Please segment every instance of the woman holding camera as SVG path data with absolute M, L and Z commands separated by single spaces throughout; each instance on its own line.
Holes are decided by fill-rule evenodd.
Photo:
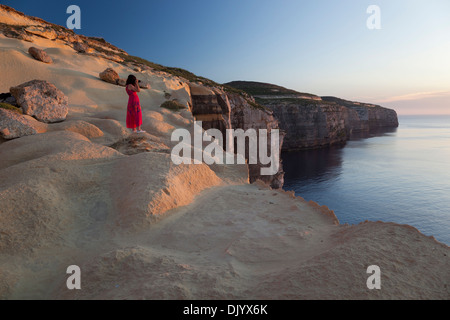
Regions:
M 129 75 L 126 84 L 126 91 L 129 96 L 128 104 L 127 109 L 126 124 L 127 128 L 132 129 L 133 133 L 142 133 L 146 132 L 141 129 L 142 121 L 142 111 L 139 98 L 137 94 L 140 90 L 139 83 L 137 79 L 134 75 Z

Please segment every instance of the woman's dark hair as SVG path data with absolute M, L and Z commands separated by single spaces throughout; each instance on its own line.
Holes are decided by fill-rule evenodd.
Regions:
M 137 78 L 133 75 L 129 75 L 127 81 L 126 80 L 126 85 L 133 84 L 131 85 L 135 85 Z

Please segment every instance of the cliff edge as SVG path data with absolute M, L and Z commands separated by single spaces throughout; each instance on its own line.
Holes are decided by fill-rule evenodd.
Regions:
M 225 85 L 242 90 L 252 95 L 258 103 L 273 111 L 275 118 L 279 121 L 279 125 L 286 133 L 283 145 L 284 151 L 322 147 L 340 143 L 345 143 L 353 132 L 375 130 L 373 129 L 398 127 L 398 119 L 395 110 L 390 109 L 375 105 L 350 101 L 332 97 L 320 97 L 312 94 L 298 92 L 272 84 L 246 81 L 233 81 Z

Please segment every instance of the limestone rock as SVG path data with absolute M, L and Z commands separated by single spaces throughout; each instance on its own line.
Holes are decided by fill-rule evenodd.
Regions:
M 94 52 L 89 52 L 89 55 L 96 57 L 105 59 L 113 61 L 119 63 L 121 63 L 125 60 L 116 54 L 108 53 L 93 51 Z
M 16 30 L 10 29 L 8 30 L 4 30 L 3 33 L 6 37 L 11 38 L 13 38 L 30 42 L 33 42 L 32 38 L 22 30 Z
M 30 47 L 28 51 L 31 56 L 35 59 L 49 64 L 53 63 L 53 61 L 52 59 L 44 50 L 36 48 L 37 47 Z
M 280 99 L 274 99 L 272 100 L 265 100 L 264 106 L 268 107 L 273 111 L 275 116 L 280 122 L 280 126 L 286 133 L 283 145 L 284 150 L 292 150 L 313 148 L 324 147 L 335 144 L 344 144 L 348 139 L 351 132 L 350 120 L 357 117 L 356 113 L 342 106 L 319 101 L 295 99 L 288 99 L 284 101 Z
M 124 87 L 126 86 L 126 79 L 118 79 L 117 82 L 118 85 Z
M 284 151 L 324 147 L 336 144 L 344 144 L 353 132 L 366 131 L 381 128 L 398 127 L 398 121 L 396 111 L 371 104 L 349 101 L 333 97 L 320 97 L 310 94 L 298 92 L 271 84 L 254 82 L 235 81 L 227 84 L 238 89 L 251 93 L 259 104 L 272 111 L 274 116 L 279 122 L 280 128 L 287 133 L 282 144 Z
M 163 143 L 157 141 L 153 141 L 147 137 L 132 135 L 128 137 L 121 140 L 110 146 L 112 148 L 117 150 L 122 153 L 126 155 L 132 155 L 145 152 L 153 152 L 170 153 L 170 148 Z
M 385 108 L 381 106 L 372 104 L 350 101 L 334 97 L 327 96 L 321 98 L 325 101 L 332 102 L 346 107 L 352 110 L 356 111 L 362 127 L 360 130 L 370 130 L 380 128 L 395 128 L 399 126 L 398 117 L 396 111 L 392 109 Z M 355 129 L 359 129 L 357 125 Z
M 100 73 L 99 76 L 103 81 L 113 84 L 117 84 L 118 80 L 120 80 L 120 78 L 117 72 L 111 68 L 107 68 L 107 69 Z
M 155 70 L 149 66 L 145 65 L 141 64 L 143 65 L 140 65 L 140 67 L 142 70 L 143 71 L 148 70 L 146 71 L 150 71 Z
M 85 121 L 81 120 L 68 120 L 66 121 L 49 125 L 48 132 L 55 131 L 69 131 L 81 134 L 82 135 L 89 139 L 93 139 L 103 137 L 104 133 L 96 126 Z
M 275 116 L 280 122 L 280 128 L 287 132 L 284 140 L 283 147 L 284 151 L 324 147 L 336 144 L 344 144 L 349 138 L 352 133 L 371 130 L 379 128 L 398 127 L 398 121 L 395 111 L 378 106 L 360 105 L 348 105 L 330 100 L 326 101 L 324 96 L 322 101 L 318 101 L 302 99 L 264 99 L 261 103 L 272 110 Z
M 61 40 L 69 44 L 76 42 L 80 42 L 81 41 L 80 37 L 76 34 L 72 33 L 70 29 L 70 31 L 66 31 L 63 29 L 59 30 L 57 30 L 57 39 Z
M 245 98 L 238 93 L 227 93 L 217 88 L 209 88 L 190 82 L 189 87 L 191 94 L 192 103 L 191 112 L 197 121 L 202 121 L 202 126 L 204 130 L 214 128 L 222 132 L 223 136 L 224 145 L 227 146 L 227 129 L 243 129 L 244 131 L 248 129 L 267 129 L 270 135 L 271 129 L 279 129 L 278 122 L 274 117 L 272 111 L 265 109 L 258 109 L 253 107 L 249 102 L 255 103 L 249 96 Z M 274 175 L 266 176 L 261 174 L 261 168 L 268 167 L 259 162 L 255 164 L 248 165 L 250 183 L 260 180 L 274 188 L 281 188 L 284 182 L 284 172 L 280 160 L 278 172 Z M 283 144 L 284 133 L 280 132 L 280 149 Z M 245 156 L 248 160 L 249 149 L 246 145 Z M 272 138 L 268 138 L 268 145 Z M 281 150 L 275 150 L 278 154 Z
M 244 98 L 240 93 L 228 93 L 226 94 L 218 94 L 219 105 L 229 105 L 230 114 L 229 115 L 231 127 L 235 129 L 241 129 L 245 130 L 252 129 L 258 130 L 263 129 L 267 129 L 268 134 L 267 141 L 267 149 L 271 152 L 277 152 L 279 160 L 278 172 L 273 175 L 261 175 L 261 169 L 269 165 L 263 165 L 258 159 L 258 164 L 248 164 L 250 182 L 254 183 L 259 180 L 270 186 L 274 189 L 278 189 L 282 187 L 284 183 L 284 173 L 280 154 L 284 141 L 285 133 L 280 126 L 278 121 L 271 110 L 263 108 L 257 108 L 253 106 L 256 103 L 252 97 Z M 271 134 L 272 129 L 279 130 L 279 150 L 272 150 L 271 145 Z M 248 160 L 248 148 L 246 145 L 246 157 Z
M 89 48 L 85 43 L 81 42 L 73 42 L 72 45 L 74 50 L 80 53 L 85 53 L 89 51 Z
M 150 89 L 150 87 L 151 87 L 149 83 L 143 81 L 139 81 L 139 87 L 142 89 Z
M 46 124 L 42 123 L 27 115 L 22 115 L 12 111 L 3 109 L 0 108 L 0 135 L 5 139 L 12 139 L 21 137 L 45 132 L 47 128 Z
M 68 99 L 63 92 L 58 89 L 52 84 L 43 80 L 33 80 L 17 86 L 10 88 L 10 92 L 15 98 L 19 106 L 22 107 L 24 113 L 28 115 L 33 116 L 39 120 L 47 123 L 64 121 L 68 113 Z
M 49 27 L 37 26 L 30 26 L 25 29 L 28 33 L 29 33 L 37 35 L 51 40 L 55 40 L 58 36 L 55 30 Z

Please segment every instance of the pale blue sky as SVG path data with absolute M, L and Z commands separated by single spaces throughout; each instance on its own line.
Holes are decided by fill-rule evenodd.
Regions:
M 178 1 L 174 0 L 146 1 L 77 1 L 27 1 L 15 0 L 1 2 L 27 14 L 40 17 L 51 22 L 64 25 L 67 19 L 66 8 L 71 4 L 78 4 L 81 9 L 82 29 L 76 33 L 102 37 L 130 53 L 160 64 L 183 68 L 221 83 L 236 80 L 248 80 L 274 83 L 300 91 L 323 95 L 332 95 L 347 99 L 378 103 L 396 109 L 400 114 L 415 113 L 450 113 L 450 0 L 312 0 L 308 1 L 294 0 L 200 0 Z M 370 5 L 378 5 L 381 10 L 381 30 L 370 30 L 365 26 L 369 15 L 365 12 Z

